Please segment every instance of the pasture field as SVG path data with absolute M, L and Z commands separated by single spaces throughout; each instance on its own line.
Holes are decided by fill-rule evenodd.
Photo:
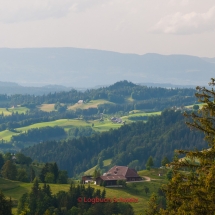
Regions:
M 0 114 L 2 114 L 3 112 L 4 116 L 6 116 L 13 114 L 8 110 L 5 109 L 7 108 L 0 108 Z
M 32 183 L 26 183 L 15 181 L 8 180 L 0 178 L 0 188 L 6 197 L 11 198 L 14 203 L 15 206 L 12 211 L 14 215 L 16 214 L 17 209 L 18 201 L 23 194 L 31 191 Z M 60 191 L 62 190 L 64 191 L 68 191 L 70 186 L 69 184 L 50 184 L 50 187 L 53 194 L 55 194 Z
M 0 132 L 0 140 L 10 141 L 11 137 L 14 135 L 19 135 L 19 134 L 34 128 L 40 128 L 48 126 L 52 127 L 57 126 L 64 128 L 66 132 L 71 128 L 74 127 L 82 127 L 80 126 L 87 127 L 91 127 L 93 123 L 94 124 L 93 129 L 100 132 L 107 131 L 111 128 L 116 129 L 114 128 L 118 128 L 122 126 L 122 124 L 115 124 L 113 123 L 109 120 L 101 121 L 95 120 L 85 121 L 81 119 L 62 119 L 58 120 L 47 122 L 36 123 L 32 125 L 15 129 L 17 132 L 6 130 Z
M 92 167 L 92 168 L 87 170 L 87 171 L 84 172 L 84 175 L 93 175 L 94 172 L 96 168 L 96 166 Z M 107 159 L 103 161 L 103 163 L 104 167 L 109 166 L 111 163 L 112 159 Z
M 54 111 L 54 105 L 56 104 L 43 104 L 39 106 L 38 105 L 38 109 L 43 110 L 41 111 L 49 112 Z
M 106 120 L 102 122 L 96 121 L 92 122 L 94 123 L 94 125 L 93 129 L 100 132 L 107 131 L 109 131 L 112 127 L 112 129 L 116 129 L 122 126 L 124 124 L 117 123 L 113 123 L 109 120 Z
M 79 103 L 77 103 L 73 105 L 68 106 L 68 110 L 85 109 L 92 108 L 96 108 L 99 106 L 97 105 L 108 103 L 113 103 L 103 99 L 98 99 L 100 100 L 92 100 L 87 103 L 77 104 Z M 43 104 L 39 106 L 38 105 L 38 109 L 43 110 L 41 111 L 49 112 L 54 111 L 54 105 L 56 104 Z
M 98 99 L 100 100 L 92 100 L 87 103 L 77 104 L 79 103 L 77 103 L 73 105 L 68 107 L 69 110 L 84 109 L 92 108 L 96 108 L 99 106 L 97 105 L 108 103 L 112 103 L 113 105 L 113 103 L 103 99 Z
M 74 126 L 78 127 L 81 126 L 91 126 L 91 124 L 92 123 L 81 120 L 75 119 L 59 119 L 61 120 L 57 120 L 48 122 L 35 123 L 35 124 L 24 127 L 18 128 L 15 130 L 23 132 L 28 130 L 31 129 L 36 128 L 40 128 L 48 126 L 52 127 L 57 126 L 64 128 L 66 130 Z
M 127 101 L 130 102 L 134 102 L 135 100 L 135 98 L 134 100 L 131 96 L 127 98 Z
M 144 213 L 145 208 L 146 210 L 148 199 L 149 201 L 150 196 L 153 192 L 157 193 L 158 188 L 164 183 L 167 181 L 163 180 L 152 180 L 150 181 L 144 181 L 131 183 L 127 183 L 127 187 L 125 188 L 105 188 L 106 190 L 106 197 L 109 198 L 134 198 L 138 199 L 138 203 L 131 203 L 131 204 L 134 209 L 135 215 L 143 215 Z M 26 192 L 30 192 L 32 185 L 32 183 L 26 183 L 8 180 L 0 178 L 0 188 L 6 197 L 11 198 L 12 199 L 15 205 L 13 209 L 13 214 L 16 214 L 17 206 L 19 198 Z M 52 192 L 54 194 L 62 190 L 64 191 L 68 191 L 70 186 L 69 184 L 49 184 Z M 102 191 L 104 188 L 100 186 L 94 185 L 89 185 L 96 189 L 100 189 Z M 144 187 L 148 187 L 149 188 L 149 192 L 147 195 L 144 191 Z M 43 186 L 42 182 L 39 186 Z M 88 186 L 87 184 L 84 186 Z
M 85 126 L 91 126 L 91 124 L 90 122 L 86 122 L 82 120 L 75 120 L 61 119 L 59 120 L 58 120 L 47 122 L 36 123 L 32 125 L 15 129 L 18 132 L 8 131 L 10 130 L 5 130 L 0 132 L 0 140 L 2 139 L 8 141 L 11 139 L 12 135 L 19 135 L 19 134 L 34 128 L 40 128 L 48 126 L 52 127 L 57 126 L 63 127 L 67 132 L 69 129 L 70 128 L 76 126 L 74 127 Z
M 15 107 L 5 109 L 7 108 L 0 108 L 0 114 L 3 113 L 5 117 L 6 116 L 10 115 L 14 112 L 15 113 L 16 112 L 20 113 L 18 114 L 27 113 L 25 112 L 29 110 L 29 109 L 25 107 L 17 106 Z
M 135 122 L 129 118 L 132 117 L 137 117 L 152 116 L 161 115 L 161 111 L 157 112 L 149 112 L 151 113 L 141 111 L 139 110 L 133 110 L 135 111 L 130 111 L 129 114 L 130 115 L 124 116 L 121 117 L 122 120 L 127 122 L 128 123 Z M 145 119 L 144 121 L 146 121 Z
M 9 142 L 12 136 L 15 135 L 19 135 L 19 134 L 34 128 L 40 128 L 48 126 L 52 127 L 57 126 L 64 128 L 66 132 L 71 128 L 74 127 L 82 127 L 80 126 L 87 127 L 92 127 L 96 131 L 102 132 L 107 131 L 111 129 L 116 129 L 122 126 L 124 124 L 120 123 L 114 123 L 108 118 L 104 118 L 104 121 L 95 120 L 91 120 L 87 121 L 80 119 L 63 119 L 47 122 L 36 123 L 31 125 L 19 128 L 14 129 L 14 131 L 4 130 L 5 131 L 0 131 L 0 140 L 4 140 L 8 142 Z M 125 123 L 129 123 L 134 122 L 128 118 L 134 116 L 145 116 L 160 115 L 161 113 L 162 112 L 157 112 L 147 113 L 136 110 L 134 113 L 130 113 L 128 116 L 124 116 L 120 117 Z
M 150 170 L 144 170 L 138 171 L 138 174 L 141 176 L 147 176 L 154 179 L 163 179 L 164 181 L 165 177 L 165 176 L 169 169 L 165 168 L 154 168 Z M 158 175 L 161 174 L 161 176 Z
M 157 115 L 161 115 L 161 111 L 155 112 L 142 112 L 139 110 L 135 110 L 137 111 L 133 113 L 129 113 L 129 116 L 150 116 Z
M 107 159 L 103 161 L 104 166 L 109 166 L 111 163 L 112 159 Z
M 13 135 L 17 135 L 20 133 L 16 133 L 8 130 L 3 130 L 5 131 L 1 131 L 0 134 L 0 141 L 3 140 L 8 142 L 8 140 L 9 142 L 12 136 Z
M 85 173 L 84 171 L 84 175 L 93 175 L 94 172 L 96 168 L 96 166 L 92 167 L 91 169 L 88 169 Z

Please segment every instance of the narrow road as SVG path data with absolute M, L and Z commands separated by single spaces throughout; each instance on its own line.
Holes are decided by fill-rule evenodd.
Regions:
M 146 179 L 143 181 L 151 181 L 151 178 L 147 176 L 141 176 Z

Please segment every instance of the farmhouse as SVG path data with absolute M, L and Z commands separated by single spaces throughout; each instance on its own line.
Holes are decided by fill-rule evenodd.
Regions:
M 120 180 L 124 180 L 128 182 L 135 181 L 140 181 L 143 179 L 136 173 L 138 172 L 134 169 L 129 168 L 125 166 L 113 166 L 108 172 L 103 174 L 103 176 L 97 177 L 96 180 L 96 184 L 99 185 L 102 183 L 104 183 L 108 186 L 115 185 L 117 185 L 117 181 Z
M 82 100 L 80 100 L 76 103 L 81 104 L 83 104 L 84 101 Z
M 89 175 L 85 176 L 82 176 L 82 184 L 85 184 L 93 182 L 93 177 Z
M 112 117 L 111 120 L 113 123 L 122 123 L 122 119 L 120 118 Z

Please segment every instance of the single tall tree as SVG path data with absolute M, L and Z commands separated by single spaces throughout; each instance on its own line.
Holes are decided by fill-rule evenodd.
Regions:
M 146 163 L 146 167 L 149 171 L 151 167 L 155 165 L 154 164 L 152 156 L 150 156 Z
M 203 107 L 198 112 L 186 113 L 187 123 L 192 129 L 196 129 L 205 133 L 205 140 L 209 143 L 209 148 L 201 151 L 196 150 L 190 151 L 178 150 L 178 154 L 183 154 L 186 156 L 182 159 L 178 159 L 171 163 L 173 170 L 173 176 L 169 183 L 164 189 L 167 200 L 167 210 L 160 210 L 160 214 L 170 215 L 171 214 L 180 214 L 197 215 L 201 214 L 210 215 L 214 215 L 215 207 L 215 93 L 214 89 L 208 89 L 204 87 L 196 87 L 197 91 L 196 96 L 200 102 L 204 103 Z M 210 85 L 215 86 L 215 79 L 212 79 Z
M 161 164 L 161 165 L 165 167 L 167 163 L 168 164 L 171 162 L 169 160 L 166 156 L 162 159 Z
M 17 173 L 17 169 L 15 164 L 13 164 L 13 162 L 9 160 L 7 160 L 3 166 L 2 169 L 2 176 L 7 179 L 14 180 L 16 179 Z

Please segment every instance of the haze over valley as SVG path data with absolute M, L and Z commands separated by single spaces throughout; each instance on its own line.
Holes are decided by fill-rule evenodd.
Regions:
M 130 215 L 170 215 L 174 214 L 201 215 L 214 215 L 215 207 L 215 91 L 215 0 L 149 0 L 38 0 L 34 1 L 24 0 L 0 0 L 1 5 L 0 10 L 0 215 L 109 215 L 113 214 Z
M 61 85 L 76 88 L 90 88 L 98 86 L 105 86 L 110 85 L 118 81 L 125 80 L 131 81 L 135 83 L 157 83 L 164 84 L 169 83 L 175 85 L 205 85 L 215 72 L 215 58 L 202 58 L 194 56 L 182 55 L 170 55 L 148 54 L 143 55 L 131 54 L 126 54 L 114 52 L 88 49 L 70 48 L 37 48 L 11 49 L 0 48 L 0 73 L 2 82 L 14 82 L 26 86 Z

